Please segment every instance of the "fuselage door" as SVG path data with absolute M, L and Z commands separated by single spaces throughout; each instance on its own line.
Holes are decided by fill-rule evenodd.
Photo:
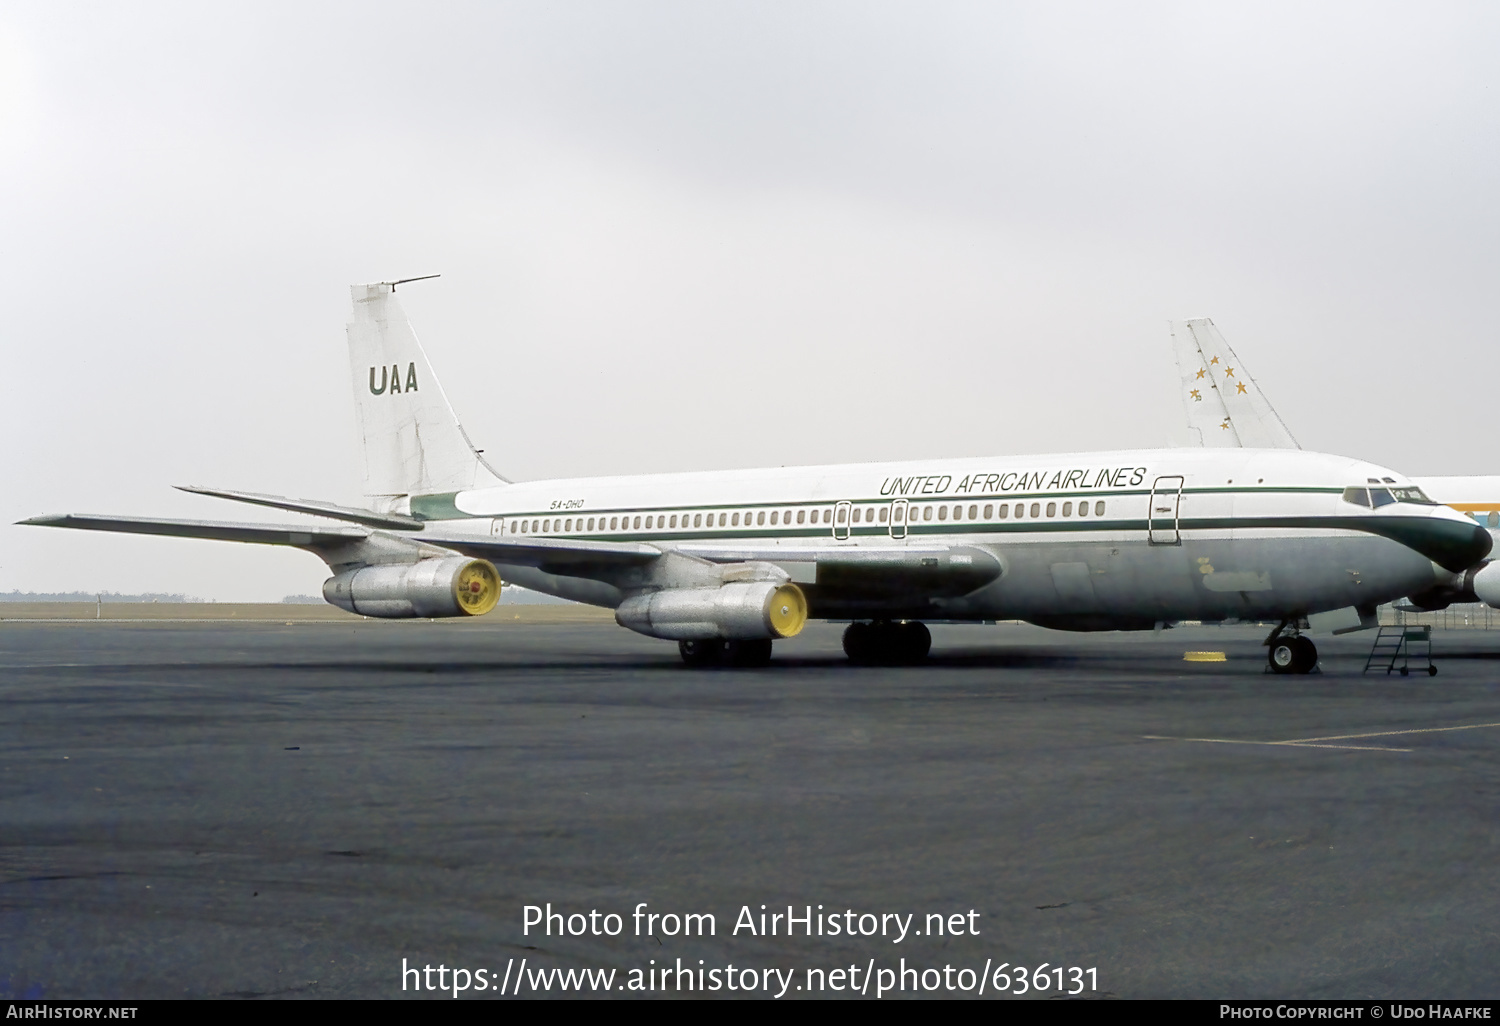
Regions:
M 834 540 L 846 540 L 850 538 L 852 525 L 851 520 L 852 503 L 847 500 L 836 503 L 832 528 Z
M 1179 524 L 1180 504 L 1185 477 L 1178 475 L 1158 476 L 1153 484 L 1148 511 L 1148 542 L 1155 545 L 1181 545 Z
M 503 518 L 493 518 L 491 528 L 492 536 L 503 536 L 505 523 Z
M 908 500 L 900 497 L 892 502 L 890 512 L 889 531 L 891 539 L 904 539 L 907 535 Z

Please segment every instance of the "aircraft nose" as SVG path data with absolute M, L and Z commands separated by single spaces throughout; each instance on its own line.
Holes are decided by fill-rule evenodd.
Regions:
M 1426 556 L 1450 572 L 1458 573 L 1471 567 L 1489 555 L 1494 543 L 1492 536 L 1486 529 L 1466 519 L 1429 518 L 1410 522 L 1396 539 Z

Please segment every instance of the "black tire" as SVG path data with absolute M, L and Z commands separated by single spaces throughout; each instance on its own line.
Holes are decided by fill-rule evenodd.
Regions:
M 1288 674 L 1298 672 L 1295 668 L 1297 661 L 1297 648 L 1293 643 L 1295 639 L 1291 638 L 1278 638 L 1269 646 L 1268 661 L 1273 672 L 1280 674 Z
M 772 654 L 772 642 L 769 638 L 728 642 L 726 646 L 727 661 L 732 665 L 740 667 L 762 667 L 770 662 Z
M 1399 674 L 1404 677 L 1404 676 L 1408 676 L 1410 670 L 1406 667 L 1402 667 L 1399 671 Z
M 1292 673 L 1305 674 L 1309 673 L 1316 667 L 1318 658 L 1317 650 L 1313 642 L 1304 636 L 1298 636 L 1291 640 L 1296 656 Z
M 901 662 L 911 664 L 921 663 L 929 656 L 931 645 L 931 633 L 922 621 L 906 621 L 893 625 L 896 632 Z
M 1429 676 L 1433 676 L 1437 675 L 1438 669 L 1435 665 L 1429 665 L 1427 671 Z
M 721 665 L 726 654 L 726 643 L 718 638 L 707 640 L 687 640 L 679 642 L 679 652 L 684 663 L 690 667 L 700 668 Z
M 854 622 L 849 625 L 843 635 L 843 648 L 850 662 L 857 665 L 869 665 L 876 661 L 876 635 L 872 624 L 860 622 Z

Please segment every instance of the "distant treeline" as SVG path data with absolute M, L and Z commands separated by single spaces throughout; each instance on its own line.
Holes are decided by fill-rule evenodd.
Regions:
M 147 603 L 151 602 L 174 603 L 202 603 L 202 599 L 181 594 L 155 593 L 126 594 L 111 592 L 79 592 L 43 593 L 13 591 L 0 593 L 0 602 L 92 602 L 101 601 L 105 603 Z

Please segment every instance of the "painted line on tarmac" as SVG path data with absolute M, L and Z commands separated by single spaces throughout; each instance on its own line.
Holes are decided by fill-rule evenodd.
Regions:
M 1287 743 L 1299 743 L 1319 741 L 1348 740 L 1374 737 L 1445 732 L 1500 727 L 1500 722 L 1433 728 L 1420 728 L 1408 730 L 1375 732 L 1300 739 L 1295 742 Z
M 1143 739 L 1223 744 L 1281 747 L 1297 747 L 1386 752 L 1409 752 L 1413 749 L 1370 746 L 1315 744 L 1297 741 L 1264 741 L 1237 739 L 1177 737 L 1150 735 L 1143 735 Z
M 1500 722 L 1443 727 L 1360 733 L 1275 741 L 1262 741 L 1239 739 L 1173 737 L 1150 735 L 1142 736 L 1147 739 L 1210 743 L 1255 745 L 1277 747 L 1300 747 L 1365 751 L 1394 752 L 1410 752 L 1414 749 L 1389 747 L 1327 744 L 1322 742 L 1449 732 L 1500 727 Z

